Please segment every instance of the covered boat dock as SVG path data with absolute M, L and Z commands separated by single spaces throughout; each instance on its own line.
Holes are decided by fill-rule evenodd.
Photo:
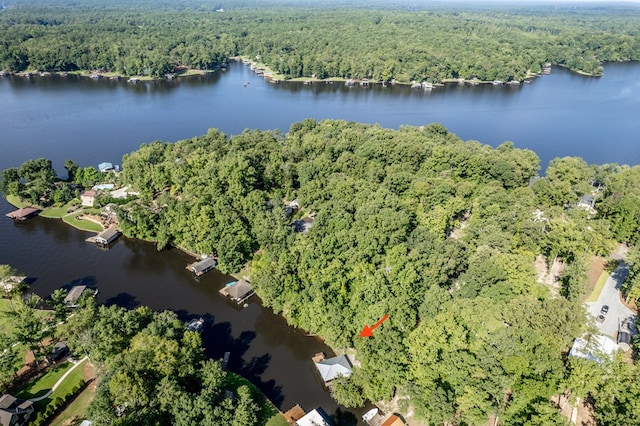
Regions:
M 102 247 L 106 247 L 118 238 L 121 234 L 118 229 L 112 227 L 105 230 L 99 233 L 95 238 L 95 242 L 98 246 Z
M 221 289 L 220 288 L 219 293 L 229 298 L 238 304 L 240 304 L 251 297 L 255 293 L 249 281 L 243 278 L 238 281 L 231 282 Z
M 9 213 L 5 215 L 12 219 L 20 221 L 24 221 L 38 215 L 41 211 L 40 209 L 32 207 L 24 207 Z
M 216 260 L 212 257 L 208 257 L 200 261 L 187 265 L 186 269 L 187 269 L 194 273 L 198 277 L 215 268 L 217 264 Z

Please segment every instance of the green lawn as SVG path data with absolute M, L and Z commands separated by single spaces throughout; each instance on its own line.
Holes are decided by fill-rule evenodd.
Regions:
M 602 272 L 596 283 L 592 292 L 585 301 L 587 303 L 596 302 L 606 282 L 610 275 L 606 272 Z
M 54 207 L 46 209 L 40 213 L 40 216 L 48 218 L 61 218 L 68 214 L 68 210 L 73 206 L 74 202 L 72 201 L 60 207 Z
M 56 389 L 52 394 L 45 398 L 34 403 L 35 412 L 34 415 L 38 413 L 44 413 L 48 405 L 57 399 L 64 400 L 70 396 L 73 390 L 82 386 L 85 383 L 83 370 L 84 364 L 88 361 L 85 361 L 74 369 Z M 17 396 L 24 399 L 28 399 L 40 397 L 44 395 L 51 390 L 53 386 L 64 373 L 74 366 L 69 362 L 65 362 L 53 368 L 19 392 Z
M 65 362 L 51 369 L 45 374 L 35 381 L 28 384 L 29 385 L 20 391 L 17 396 L 24 399 L 36 398 L 45 394 L 51 389 L 56 382 L 72 365 L 70 362 Z
M 283 415 L 279 414 L 276 414 L 268 420 L 265 426 L 289 426 L 289 424 Z
M 85 383 L 83 370 L 84 366 L 87 361 L 84 361 L 73 370 L 50 396 L 41 401 L 35 403 L 37 409 L 45 410 L 46 406 L 57 398 L 64 400 L 70 396 L 74 389 L 77 389 Z
M 0 301 L 0 333 L 5 334 L 10 334 L 14 328 L 9 314 L 11 311 L 11 300 L 3 298 Z
M 17 208 L 20 208 L 25 207 L 30 205 L 26 202 L 22 200 L 17 196 L 11 195 L 7 195 L 6 199 L 10 204 Z
M 75 399 L 57 418 L 52 421 L 51 426 L 61 426 L 65 425 L 76 426 L 80 424 L 86 417 L 86 411 L 95 394 L 95 390 L 93 387 L 89 386 L 82 391 Z
M 84 231 L 97 232 L 101 232 L 104 228 L 99 224 L 90 220 L 84 219 L 77 219 L 75 218 L 82 214 L 80 210 L 64 216 L 61 218 L 64 222 L 76 228 Z

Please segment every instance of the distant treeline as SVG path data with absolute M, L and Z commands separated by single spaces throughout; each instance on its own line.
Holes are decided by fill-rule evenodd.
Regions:
M 263 2 L 232 2 L 210 3 L 193 1 L 180 3 L 141 1 L 131 3 L 118 0 L 99 2 L 81 0 L 75 3 L 34 1 L 14 4 L 0 12 L 0 69 L 15 72 L 27 70 L 52 71 L 101 70 L 127 75 L 145 75 L 161 77 L 181 66 L 209 70 L 218 68 L 230 57 L 240 55 L 259 61 L 286 77 L 319 77 L 367 78 L 378 81 L 440 81 L 444 79 L 521 80 L 530 72 L 538 73 L 546 62 L 564 66 L 576 71 L 600 76 L 603 62 L 640 60 L 640 8 L 631 6 L 611 8 L 587 7 L 553 9 L 549 6 L 457 7 L 434 6 L 430 9 L 405 6 L 375 5 L 340 6 L 336 1 L 325 5 L 306 2 L 300 6 Z

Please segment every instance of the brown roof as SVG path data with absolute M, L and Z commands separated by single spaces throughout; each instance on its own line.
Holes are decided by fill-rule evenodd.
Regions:
M 13 219 L 18 219 L 25 218 L 29 216 L 33 215 L 41 211 L 42 210 L 32 207 L 24 207 L 9 213 L 6 216 Z
M 246 280 L 242 279 L 241 280 L 232 285 L 227 288 L 227 294 L 234 299 L 238 299 L 243 297 L 247 294 L 252 291 L 252 286 Z
M 87 191 L 83 191 L 80 195 L 84 197 L 95 197 L 96 193 L 96 191 L 94 190 L 85 190 Z
M 383 422 L 381 426 L 404 426 L 405 424 L 399 417 L 393 414 Z

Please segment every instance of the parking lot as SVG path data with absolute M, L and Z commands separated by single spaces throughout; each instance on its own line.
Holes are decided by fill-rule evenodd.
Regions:
M 600 315 L 603 306 L 608 306 L 608 311 L 604 316 L 604 321 L 595 321 L 596 325 L 602 333 L 616 339 L 618 329 L 624 329 L 631 332 L 632 335 L 637 333 L 635 326 L 635 321 L 636 317 L 633 311 L 625 306 L 620 299 L 620 287 L 627 275 L 628 271 L 626 264 L 622 261 L 607 280 L 596 302 L 586 303 L 588 312 L 595 319 Z M 627 328 L 622 324 L 628 324 Z

